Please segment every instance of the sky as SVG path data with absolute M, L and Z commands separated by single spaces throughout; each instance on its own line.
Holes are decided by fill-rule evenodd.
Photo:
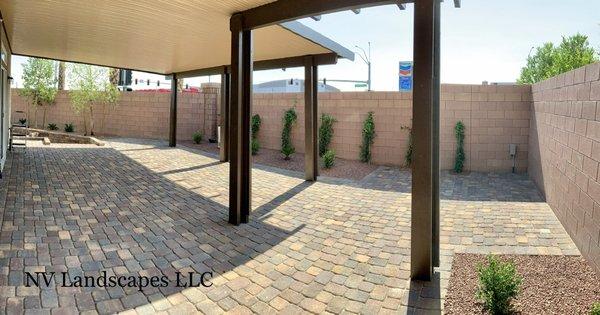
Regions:
M 479 84 L 483 81 L 496 82 L 515 82 L 532 48 L 547 42 L 559 43 L 562 35 L 569 36 L 578 33 L 588 36 L 592 46 L 600 51 L 600 0 L 462 0 L 462 8 L 454 8 L 453 1 L 448 0 L 442 3 L 441 50 L 441 83 Z M 301 22 L 353 51 L 357 51 L 356 45 L 366 49 L 371 42 L 372 76 L 372 89 L 378 91 L 398 91 L 398 62 L 412 60 L 413 18 L 413 5 L 407 5 L 407 10 L 401 11 L 394 5 L 363 9 L 359 15 L 347 11 L 324 15 L 320 22 L 302 18 Z M 354 61 L 340 60 L 337 65 L 320 66 L 318 78 L 363 80 L 367 80 L 367 66 L 357 55 Z M 304 78 L 303 68 L 280 70 L 258 71 L 254 73 L 254 82 L 259 83 L 281 79 Z M 13 62 L 13 74 L 18 87 L 21 83 L 23 57 L 14 57 Z M 184 83 L 197 87 L 202 82 L 220 82 L 218 76 L 186 79 Z M 137 72 L 132 76 L 139 79 L 162 80 L 168 88 L 166 79 L 161 76 Z M 346 83 L 332 84 L 343 90 L 365 90 Z

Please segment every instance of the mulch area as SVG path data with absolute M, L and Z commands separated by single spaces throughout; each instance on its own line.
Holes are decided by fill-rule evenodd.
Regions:
M 546 256 L 524 255 L 500 255 L 501 260 L 513 260 L 518 272 L 523 278 L 520 295 L 513 302 L 515 312 L 522 314 L 587 314 L 594 302 L 600 301 L 600 278 L 581 256 Z M 480 314 L 484 313 L 482 305 L 476 301 L 475 294 L 478 283 L 476 268 L 477 264 L 486 261 L 486 256 L 478 254 L 455 254 L 452 266 L 450 279 L 444 306 L 444 314 Z
M 360 180 L 378 168 L 378 165 L 367 164 L 355 161 L 336 158 L 334 166 L 330 169 L 326 169 L 322 167 L 319 168 L 319 175 L 323 176 L 341 178 L 356 180 Z M 261 148 L 258 154 L 253 156 L 253 162 L 259 164 L 265 165 L 298 172 L 304 172 L 304 154 L 300 154 L 296 153 L 291 156 L 289 160 L 284 160 L 283 156 L 279 151 L 265 148 Z M 191 141 L 182 141 L 181 144 L 207 152 L 218 154 L 219 150 L 216 144 L 204 142 L 196 144 Z

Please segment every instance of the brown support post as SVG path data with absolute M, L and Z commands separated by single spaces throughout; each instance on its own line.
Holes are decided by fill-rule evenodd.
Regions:
M 433 207 L 432 212 L 433 217 L 432 220 L 433 227 L 432 234 L 433 242 L 432 246 L 433 254 L 432 258 L 434 267 L 440 267 L 440 261 L 440 210 L 439 186 L 440 168 L 439 154 L 440 138 L 440 61 L 440 35 L 441 23 L 440 19 L 441 11 L 441 0 L 435 0 L 434 29 L 434 66 L 433 111 L 432 130 L 433 134 L 432 171 L 432 203 Z
M 433 79 L 434 45 L 434 4 L 435 0 L 421 0 L 415 2 L 414 21 L 414 78 L 413 101 L 413 115 L 414 157 L 412 167 L 411 229 L 411 279 L 431 281 L 433 272 L 432 249 L 433 239 L 432 235 L 433 229 L 432 205 L 433 189 L 433 174 L 432 159 L 433 143 L 432 130 L 434 77 Z
M 220 137 L 221 141 L 220 146 L 220 162 L 229 162 L 229 133 L 230 119 L 229 115 L 230 109 L 230 75 L 226 69 L 221 76 L 221 107 L 220 111 L 221 119 Z
M 231 18 L 232 51 L 231 66 L 231 88 L 230 123 L 229 141 L 230 163 L 229 222 L 236 225 L 248 222 L 250 210 L 251 186 L 250 126 L 252 87 L 252 30 L 242 30 L 241 15 L 237 14 Z
M 169 125 L 169 147 L 176 147 L 177 117 L 177 82 L 178 80 L 176 74 L 172 74 L 171 85 L 171 97 Z
M 317 85 L 318 81 L 317 67 L 312 56 L 306 56 L 305 59 L 305 111 L 305 179 L 308 181 L 316 181 L 318 173 L 318 153 L 317 126 L 318 122 Z

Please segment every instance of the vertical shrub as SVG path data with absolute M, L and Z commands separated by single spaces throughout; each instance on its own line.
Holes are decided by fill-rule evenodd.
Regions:
M 297 114 L 294 108 L 290 108 L 284 113 L 283 120 L 282 141 L 281 151 L 284 156 L 284 160 L 289 160 L 290 155 L 291 155 L 296 151 L 291 141 L 291 133 L 293 125 L 297 122 Z
M 408 126 L 401 126 L 402 131 L 403 130 L 407 130 L 409 131 L 408 138 L 408 144 L 407 149 L 405 153 L 405 163 L 406 167 L 410 167 L 412 163 L 413 155 L 413 139 L 412 128 Z
M 366 163 L 370 163 L 372 156 L 371 147 L 374 141 L 375 135 L 375 128 L 374 124 L 373 111 L 369 112 L 367 117 L 363 124 L 362 137 L 362 144 L 360 148 L 360 161 Z
M 327 151 L 329 147 L 333 134 L 333 125 L 336 120 L 331 115 L 327 114 L 321 114 L 321 125 L 319 129 L 319 156 L 323 157 L 323 156 Z
M 256 155 L 260 149 L 260 145 L 258 139 L 258 133 L 260 129 L 261 123 L 261 118 L 259 114 L 256 114 L 252 116 L 251 123 L 251 147 L 252 155 Z
M 455 126 L 455 134 L 457 141 L 457 147 L 454 168 L 455 173 L 461 173 L 463 170 L 465 158 L 464 147 L 464 140 L 465 136 L 464 129 L 465 129 L 464 124 L 460 121 L 458 121 Z
M 323 155 L 323 164 L 326 169 L 332 168 L 335 163 L 335 151 L 330 149 L 331 150 L 327 150 Z
M 512 307 L 511 303 L 513 299 L 517 297 L 522 279 L 517 273 L 516 268 L 513 262 L 502 262 L 493 255 L 489 255 L 487 265 L 478 264 L 477 268 L 479 281 L 479 286 L 475 296 L 483 303 L 485 309 L 492 314 L 510 314 Z

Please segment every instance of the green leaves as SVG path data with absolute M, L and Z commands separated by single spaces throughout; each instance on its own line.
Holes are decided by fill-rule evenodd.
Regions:
M 464 134 L 465 127 L 462 121 L 458 121 L 455 126 L 455 134 L 457 141 L 457 149 L 455 159 L 454 171 L 457 173 L 461 173 L 463 170 L 465 158 L 464 148 L 464 144 L 465 132 Z
M 370 163 L 372 155 L 371 147 L 374 142 L 375 135 L 375 130 L 373 112 L 369 112 L 367 117 L 363 124 L 362 137 L 362 144 L 360 148 L 360 161 L 366 163 Z
M 113 105 L 117 103 L 120 94 L 117 87 L 108 82 L 108 68 L 79 64 L 73 64 L 71 68 L 70 96 L 73 109 L 78 113 L 91 108 L 94 105 L 101 105 L 108 104 Z
M 291 132 L 292 126 L 296 123 L 297 119 L 297 114 L 294 108 L 290 108 L 284 113 L 283 120 L 283 124 L 284 124 L 282 132 L 282 144 L 281 151 L 287 161 L 291 155 L 296 151 L 291 141 Z
M 46 59 L 28 58 L 26 63 L 23 64 L 23 87 L 19 93 L 20 95 L 28 98 L 33 106 L 43 106 L 53 104 L 55 100 L 57 92 L 57 82 L 55 74 L 55 62 Z
M 520 286 L 522 282 L 522 278 L 518 275 L 514 263 L 510 262 L 501 262 L 494 255 L 489 255 L 487 265 L 479 264 L 477 268 L 479 280 L 479 286 L 475 296 L 484 304 L 485 309 L 495 315 L 511 313 L 511 301 L 518 295 Z
M 256 114 L 252 116 L 251 121 L 251 137 L 252 135 L 251 144 L 251 149 L 252 155 L 256 155 L 258 152 L 260 148 L 260 144 L 258 140 L 258 133 L 260 129 L 261 123 L 261 118 L 259 114 Z
M 591 47 L 588 41 L 588 37 L 580 34 L 569 37 L 563 37 L 561 44 L 555 47 L 552 43 L 546 43 L 540 47 L 537 47 L 534 55 L 528 57 L 526 67 L 522 68 L 520 77 L 517 81 L 522 84 L 531 84 L 536 83 L 557 75 L 589 64 L 598 61 L 595 50 Z
M 321 114 L 321 125 L 319 128 L 319 156 L 324 156 L 330 144 L 331 140 L 333 136 L 333 124 L 337 121 L 331 115 L 327 114 Z
M 322 157 L 323 159 L 323 164 L 324 168 L 328 169 L 332 167 L 335 163 L 335 151 L 330 149 L 325 152 Z

